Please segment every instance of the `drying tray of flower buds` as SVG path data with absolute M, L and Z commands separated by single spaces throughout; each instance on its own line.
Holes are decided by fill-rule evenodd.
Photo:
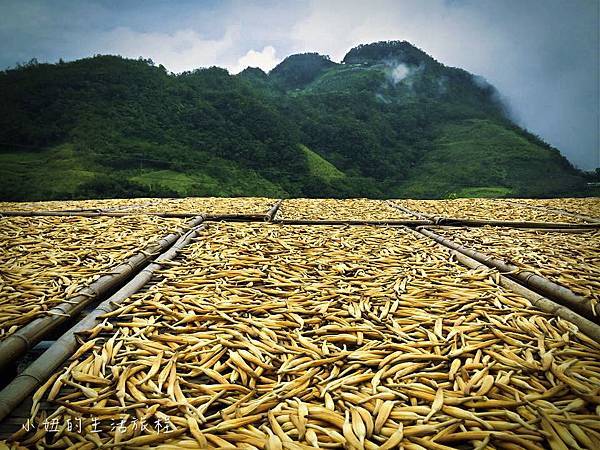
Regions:
M 548 208 L 562 210 L 568 213 L 585 215 L 600 221 L 600 197 L 588 197 L 586 198 L 565 198 L 543 199 L 516 199 L 513 201 L 526 205 L 544 208 Z
M 475 228 L 441 227 L 433 230 L 438 234 L 455 242 L 493 257 L 514 264 L 520 269 L 535 273 L 571 290 L 590 301 L 594 316 L 600 316 L 600 248 L 600 230 L 582 230 L 574 232 L 516 229 L 503 229 L 491 227 Z
M 500 221 L 527 222 L 568 223 L 574 224 L 590 222 L 591 221 L 574 216 L 569 213 L 545 209 L 541 209 L 528 207 L 526 203 L 518 204 L 519 200 L 511 201 L 500 199 L 486 199 L 476 198 L 466 199 L 462 198 L 450 200 L 394 200 L 393 203 L 420 214 L 428 215 L 435 218 Z
M 189 197 L 191 198 L 171 199 L 154 199 L 153 202 L 141 208 L 145 212 L 168 213 L 192 213 L 218 215 L 242 214 L 253 215 L 265 215 L 269 210 L 277 201 L 277 199 L 261 197 L 217 198 L 219 197 Z
M 32 202 L 0 202 L 0 211 L 63 211 L 82 212 L 87 211 L 122 212 L 139 214 L 150 213 L 210 214 L 214 215 L 229 214 L 248 214 L 265 215 L 277 201 L 276 199 L 261 197 L 220 198 L 214 197 L 190 197 L 188 198 L 146 198 L 90 200 L 56 201 Z
M 499 286 L 499 273 L 488 269 L 472 270 L 457 263 L 446 249 L 405 228 L 354 226 L 305 227 L 255 223 L 218 223 L 212 222 L 146 285 L 80 338 L 82 347 L 33 396 L 30 430 L 21 429 L 9 443 L 16 448 L 201 448 L 298 449 L 321 448 L 411 449 L 486 448 L 531 449 L 600 448 L 600 344 L 583 335 L 573 324 L 538 310 L 528 300 Z
M 133 199 L 109 199 L 77 200 L 46 201 L 30 202 L 0 202 L 0 211 L 84 211 L 103 210 L 108 211 L 128 209 L 133 209 L 152 202 L 163 199 L 141 198 L 135 198 Z
M 345 221 L 352 220 L 375 221 L 398 220 L 414 220 L 415 217 L 402 211 L 390 206 L 389 202 L 383 200 L 361 199 L 311 199 L 301 198 L 295 199 L 284 200 L 276 216 L 277 219 L 294 220 L 334 220 Z
M 137 251 L 142 250 L 150 243 L 181 227 L 184 222 L 180 219 L 168 219 L 150 216 L 104 217 L 85 218 L 81 217 L 0 217 L 0 341 L 33 320 L 48 313 L 51 308 L 74 296 L 85 286 L 99 278 Z

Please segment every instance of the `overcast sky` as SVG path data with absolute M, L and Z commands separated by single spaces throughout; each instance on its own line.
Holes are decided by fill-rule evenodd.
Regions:
M 339 61 L 349 49 L 358 44 L 384 40 L 407 40 L 446 65 L 460 67 L 484 77 L 498 88 L 509 104 L 518 122 L 559 149 L 578 167 L 588 169 L 600 166 L 600 37 L 600 0 L 349 0 L 247 1 L 135 0 L 0 0 L 0 67 L 4 68 L 36 58 L 40 61 L 71 60 L 95 54 L 118 54 L 129 57 L 149 57 L 174 72 L 215 65 L 237 72 L 250 65 L 269 70 L 286 56 L 297 52 L 316 51 Z

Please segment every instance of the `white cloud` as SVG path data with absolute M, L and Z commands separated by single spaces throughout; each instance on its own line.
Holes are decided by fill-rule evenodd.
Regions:
M 576 164 L 589 169 L 600 163 L 598 123 L 599 118 L 598 107 L 598 2 L 549 0 L 518 1 L 468 0 L 451 2 L 447 0 L 372 0 L 368 2 L 357 0 L 312 0 L 308 11 L 290 31 L 294 52 L 315 51 L 331 55 L 333 60 L 341 60 L 347 51 L 356 45 L 383 40 L 407 40 L 444 64 L 461 68 L 485 77 L 509 102 L 518 122 L 556 146 Z
M 282 58 L 293 53 L 316 52 L 329 55 L 337 62 L 354 46 L 381 40 L 407 40 L 445 64 L 462 68 L 484 77 L 509 99 L 521 123 L 561 149 L 573 162 L 589 169 L 600 164 L 599 99 L 599 2 L 592 0 L 372 0 L 303 0 L 290 2 L 233 0 L 221 2 L 165 2 L 161 0 L 147 0 L 141 10 L 130 1 L 122 8 L 101 0 L 74 2 L 70 0 L 0 0 L 0 69 L 36 57 L 41 61 L 71 60 L 99 53 L 149 58 L 175 72 L 216 65 L 238 72 L 247 66 L 257 66 L 269 71 Z
M 125 27 L 118 27 L 104 34 L 100 40 L 100 45 L 96 47 L 95 53 L 105 53 L 118 54 L 125 57 L 136 58 L 140 56 L 153 59 L 157 63 L 163 64 L 167 69 L 175 73 L 215 65 L 224 65 L 223 59 L 225 54 L 230 51 L 237 39 L 239 32 L 235 27 L 228 28 L 221 39 L 205 39 L 196 31 L 187 29 L 169 33 L 163 33 L 153 32 L 149 33 L 137 32 Z
M 407 65 L 401 63 L 393 67 L 389 76 L 391 82 L 395 85 L 401 81 L 409 75 L 410 71 Z
M 272 46 L 265 46 L 262 51 L 250 50 L 243 56 L 239 58 L 236 65 L 230 69 L 230 73 L 238 73 L 248 67 L 257 67 L 266 72 L 270 71 L 273 68 L 281 61 L 276 55 L 276 49 Z
M 188 29 L 180 30 L 173 33 L 145 32 L 137 32 L 125 27 L 120 27 L 111 30 L 100 37 L 100 45 L 95 47 L 94 53 L 109 53 L 131 58 L 150 58 L 157 64 L 162 64 L 169 70 L 175 73 L 216 65 L 227 68 L 231 73 L 237 73 L 248 67 L 258 67 L 265 71 L 269 71 L 281 61 L 276 55 L 276 49 L 270 45 L 266 46 L 260 51 L 252 49 L 236 60 L 231 58 L 239 46 L 240 33 L 237 27 L 229 27 L 220 39 L 205 39 L 198 32 Z

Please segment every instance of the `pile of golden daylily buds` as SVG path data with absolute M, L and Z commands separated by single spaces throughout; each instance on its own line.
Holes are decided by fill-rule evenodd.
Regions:
M 466 269 L 451 258 L 450 253 L 428 239 L 401 228 L 209 223 L 200 236 L 157 274 L 152 282 L 121 304 L 96 327 L 80 336 L 82 347 L 34 394 L 31 431 L 21 430 L 10 441 L 17 448 L 186 448 L 307 449 L 312 448 L 393 449 L 446 449 L 450 448 L 531 449 L 600 448 L 600 344 L 584 336 L 570 323 L 537 310 L 527 300 L 500 287 L 496 271 Z
M 507 261 L 523 269 L 528 270 L 570 289 L 574 292 L 589 299 L 594 313 L 600 316 L 600 311 L 597 306 L 600 301 L 600 230 L 595 230 L 574 233 L 555 231 L 506 229 L 485 227 L 481 228 L 452 228 L 436 229 L 435 232 L 455 242 L 499 259 Z
M 462 198 L 450 200 L 395 200 L 394 203 L 419 213 L 424 213 L 432 216 L 439 217 L 462 219 L 494 220 L 505 221 L 567 223 L 584 223 L 585 221 L 572 216 L 555 212 L 531 208 L 499 199 L 488 199 L 474 198 L 466 199 Z
M 52 307 L 76 295 L 81 288 L 108 272 L 136 252 L 145 248 L 147 244 L 179 229 L 183 224 L 182 219 L 166 219 L 149 216 L 92 218 L 72 217 L 0 217 L 0 340 L 36 318 L 47 313 Z
M 305 220 L 367 220 L 371 221 L 386 220 L 414 220 L 415 218 L 409 214 L 391 207 L 387 202 L 382 200 L 360 199 L 290 199 L 283 202 L 276 217 L 280 219 Z
M 600 220 L 600 197 L 588 197 L 586 198 L 565 198 L 543 199 L 517 199 L 513 201 L 529 205 L 540 207 L 545 207 L 562 210 L 575 214 L 579 214 Z
M 189 198 L 146 198 L 91 200 L 57 201 L 33 202 L 0 202 L 0 211 L 58 211 L 87 209 L 92 210 L 115 211 L 138 213 L 177 213 L 220 214 L 266 214 L 272 206 L 276 203 L 276 199 L 260 197 L 222 198 L 212 197 L 191 197 Z

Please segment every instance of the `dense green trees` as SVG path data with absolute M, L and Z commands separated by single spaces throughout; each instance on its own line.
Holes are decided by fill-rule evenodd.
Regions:
M 174 75 L 147 59 L 130 60 L 115 56 L 97 56 L 69 63 L 49 64 L 30 63 L 0 74 L 0 197 L 22 199 L 42 197 L 214 195 L 360 196 L 387 197 L 410 195 L 439 197 L 474 188 L 499 187 L 512 195 L 550 195 L 581 190 L 585 179 L 555 149 L 513 124 L 506 115 L 493 87 L 461 70 L 446 67 L 406 42 L 383 42 L 351 49 L 341 65 L 315 53 L 289 56 L 268 75 L 258 69 L 247 69 L 235 77 L 216 67 Z M 300 143 L 335 166 L 343 175 L 328 179 L 314 166 L 323 160 L 316 157 L 310 165 Z M 501 170 L 486 168 L 473 172 L 478 165 L 463 156 L 467 154 L 497 163 Z M 552 186 L 523 183 L 521 178 L 545 177 L 552 173 Z M 35 177 L 44 165 L 53 172 L 51 177 Z M 28 172 L 38 187 L 25 187 Z M 25 174 L 19 188 L 16 173 Z M 474 119 L 485 125 L 471 127 Z M 499 151 L 512 156 L 504 159 Z M 520 168 L 512 174 L 511 165 Z M 485 154 L 475 152 L 483 147 Z
M 331 61 L 328 56 L 324 56 L 317 53 L 303 53 L 289 56 L 280 64 L 271 71 L 269 75 L 271 80 L 275 83 L 286 89 L 294 89 L 301 88 L 317 78 L 321 74 L 328 69 L 335 67 L 337 64 Z

